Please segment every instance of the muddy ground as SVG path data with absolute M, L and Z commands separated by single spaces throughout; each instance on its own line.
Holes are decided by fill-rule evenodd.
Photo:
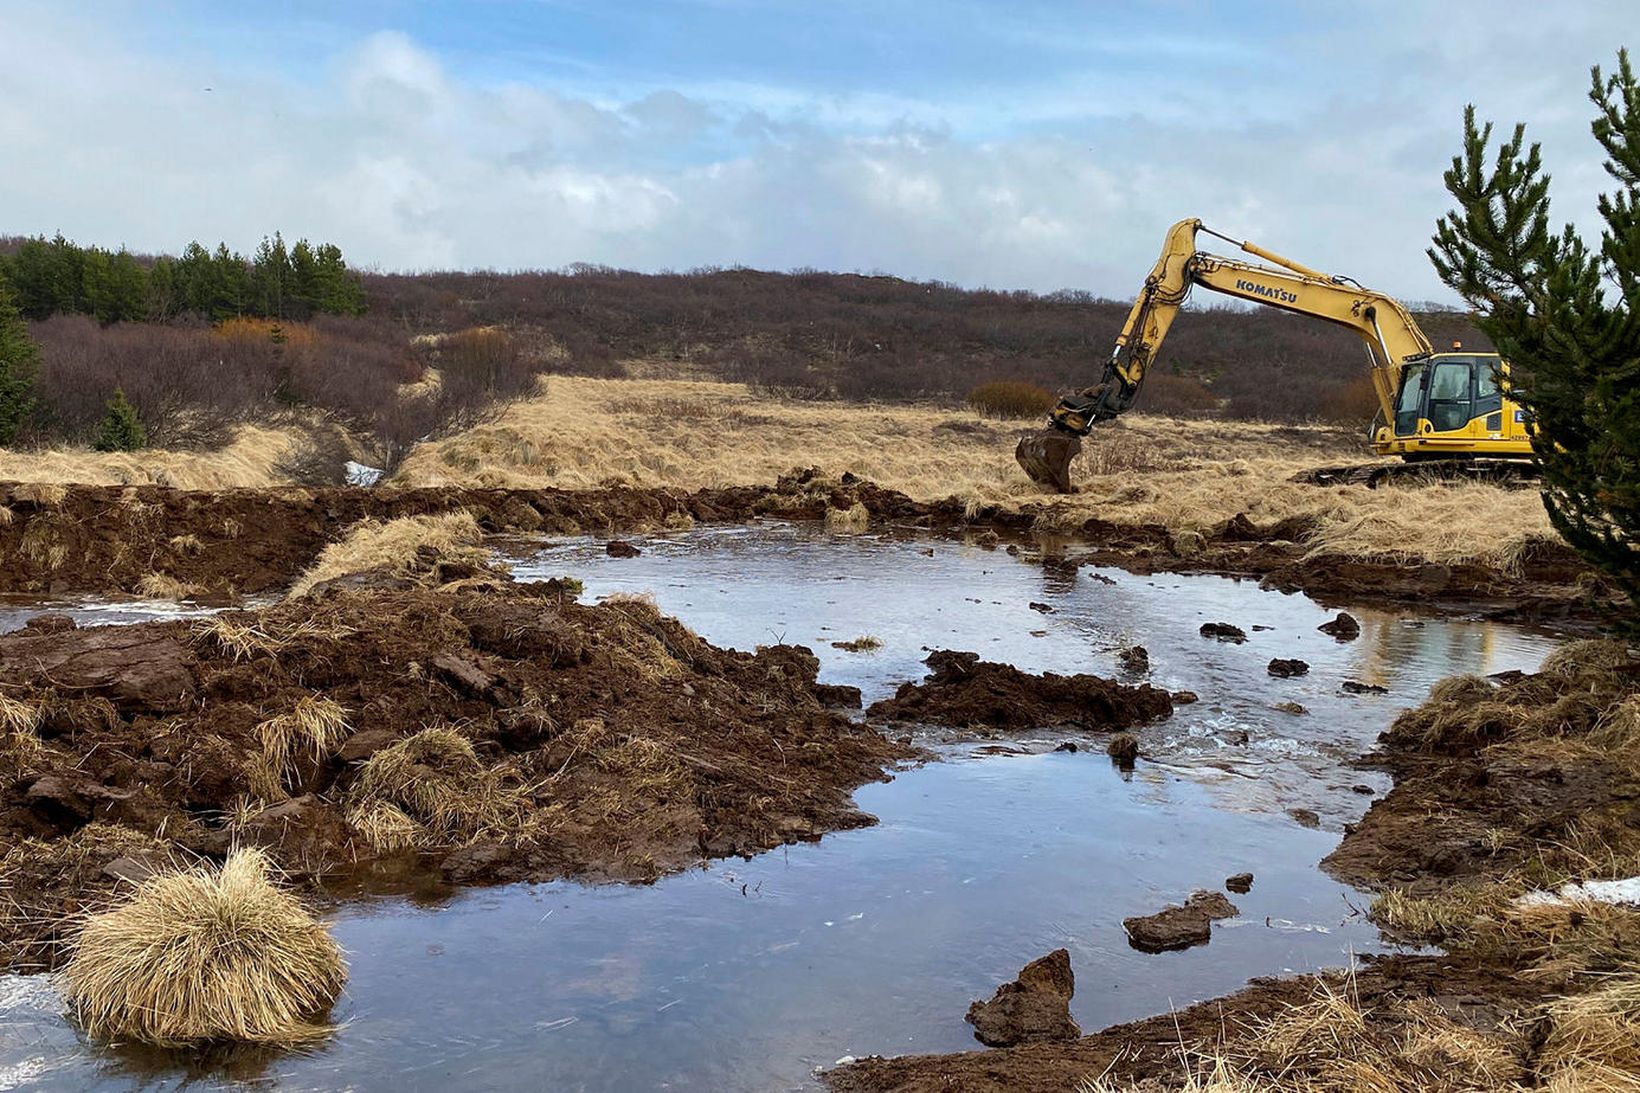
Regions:
M 695 522 L 740 522 L 759 516 L 813 519 L 860 504 L 879 520 L 894 525 L 977 535 L 984 544 L 1009 547 L 1051 565 L 1110 565 L 1141 572 L 1212 573 L 1257 579 L 1282 591 L 1304 591 L 1324 602 L 1396 604 L 1521 620 L 1582 620 L 1595 616 L 1601 591 L 1571 550 L 1559 546 L 1535 548 L 1512 574 L 1474 565 L 1406 565 L 1394 559 L 1305 558 L 1309 524 L 1297 519 L 1261 525 L 1239 515 L 1184 549 L 1161 526 L 1119 526 L 1093 518 L 1040 544 L 1031 535 L 1040 509 L 968 511 L 958 498 L 929 504 L 848 476 L 835 481 L 806 470 L 767 486 L 685 491 L 625 488 L 584 491 L 433 488 L 301 488 L 192 492 L 149 486 L 120 487 L 0 485 L 0 593 L 39 594 L 134 593 L 151 574 L 169 578 L 206 596 L 257 594 L 282 587 L 357 521 L 469 509 L 488 532 L 625 534 Z
M 1413 895 L 1431 907 L 1452 906 L 1444 926 L 1412 928 L 1374 906 L 1374 918 L 1392 939 L 1450 947 L 1443 955 L 1393 955 L 1368 958 L 1351 985 L 1370 1024 L 1393 1030 L 1398 1015 L 1427 1002 L 1463 1026 L 1497 1039 L 1530 1083 L 1553 1076 L 1540 1057 L 1549 1034 L 1548 1008 L 1556 999 L 1598 988 L 1614 974 L 1632 972 L 1632 954 L 1640 939 L 1640 911 L 1609 908 L 1514 917 L 1511 901 L 1523 890 L 1554 889 L 1569 877 L 1629 876 L 1640 856 L 1640 768 L 1626 752 L 1635 739 L 1610 735 L 1629 713 L 1640 711 L 1640 667 L 1614 643 L 1588 642 L 1584 654 L 1546 663 L 1543 673 L 1445 681 L 1425 704 L 1402 715 L 1381 737 L 1379 750 L 1361 762 L 1393 771 L 1396 782 L 1321 864 L 1330 874 L 1357 887 Z M 946 1055 L 869 1058 L 828 1072 L 830 1087 L 852 1093 L 893 1091 L 1065 1089 L 1099 1074 L 1115 1085 L 1150 1080 L 1144 1089 L 1181 1089 L 1187 1072 L 1180 1059 L 1209 1059 L 1239 1037 L 1257 1038 L 1260 1023 L 1316 997 L 1318 976 L 1258 981 L 1236 994 L 1068 1041 Z M 1346 991 L 1337 975 L 1320 978 Z M 1585 1088 L 1575 1080 L 1555 1088 Z
M 925 660 L 931 673 L 925 681 L 902 683 L 893 697 L 875 703 L 866 711 L 871 718 L 1010 732 L 1064 726 L 1099 731 L 1119 730 L 1171 716 L 1174 707 L 1170 692 L 1145 684 L 1130 686 L 1092 675 L 1028 674 L 1009 664 L 982 661 L 977 653 L 936 649 Z
M 822 705 L 816 657 L 801 647 L 775 645 L 750 654 L 718 649 L 640 599 L 580 606 L 558 581 L 523 585 L 476 576 L 436 590 L 342 591 L 210 620 L 80 629 L 59 615 L 0 638 L 0 879 L 0 962 L 13 968 L 50 966 L 69 917 L 171 855 L 223 855 L 233 843 L 264 845 L 288 873 L 307 884 L 350 883 L 360 869 L 378 863 L 467 884 L 564 877 L 645 881 L 710 856 L 746 854 L 874 821 L 853 806 L 851 791 L 914 752 Z

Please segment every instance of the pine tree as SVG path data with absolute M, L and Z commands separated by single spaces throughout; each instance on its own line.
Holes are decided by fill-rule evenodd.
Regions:
M 1446 187 L 1459 206 L 1439 221 L 1429 254 L 1441 278 L 1478 312 L 1477 323 L 1511 364 L 1512 395 L 1525 408 L 1534 426 L 1533 451 L 1542 472 L 1543 499 L 1551 521 L 1569 543 L 1640 604 L 1640 317 L 1640 89 L 1625 49 L 1612 77 L 1592 69 L 1593 135 L 1608 156 L 1603 166 L 1618 186 L 1598 199 L 1604 225 L 1598 247 L 1587 244 L 1569 224 L 1557 233 L 1550 228 L 1550 177 L 1544 173 L 1538 144 L 1526 145 L 1523 124 L 1489 156 L 1493 125 L 1477 127 L 1473 105 L 1465 111 L 1463 149 L 1445 175 Z M 1640 630 L 1640 621 L 1631 617 L 1626 626 Z
M 94 446 L 96 450 L 107 452 L 132 451 L 140 449 L 146 445 L 146 431 L 135 408 L 127 399 L 122 389 L 117 388 L 108 402 L 106 414 L 100 426 Z
M 0 446 L 10 445 L 34 407 L 33 387 L 38 355 L 37 348 L 29 336 L 22 316 L 15 304 L 10 288 L 4 281 L 0 281 Z

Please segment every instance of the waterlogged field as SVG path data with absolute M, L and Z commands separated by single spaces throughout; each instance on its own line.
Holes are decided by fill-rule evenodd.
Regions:
M 633 538 L 639 556 L 613 559 L 596 539 L 504 543 L 518 579 L 574 574 L 585 582 L 583 600 L 642 593 L 714 644 L 744 649 L 782 641 L 809 645 L 821 659 L 821 681 L 861 687 L 867 704 L 922 676 L 929 649 L 963 649 L 1031 671 L 1088 672 L 1124 679 L 1116 654 L 1134 643 L 1148 648 L 1152 683 L 1200 696 L 1166 721 L 1138 729 L 1143 758 L 1125 775 L 1103 754 L 1103 735 L 1051 730 L 992 740 L 955 730 L 904 727 L 937 761 L 901 765 L 890 782 L 862 786 L 855 798 L 880 824 L 753 856 L 718 860 L 649 885 L 536 884 L 456 892 L 427 886 L 339 899 L 328 912 L 352 969 L 333 1038 L 303 1051 L 188 1055 L 95 1046 L 74 1031 L 50 976 L 0 978 L 0 1087 L 113 1088 L 272 1083 L 281 1088 L 809 1089 L 815 1068 L 851 1056 L 976 1048 L 962 1012 L 1046 950 L 1068 947 L 1079 985 L 1071 1011 L 1086 1031 L 1233 991 L 1250 977 L 1340 966 L 1383 945 L 1362 912 L 1368 897 L 1327 878 L 1316 866 L 1388 780 L 1351 765 L 1395 715 L 1445 675 L 1534 669 L 1553 643 L 1548 636 L 1494 623 L 1353 609 L 1363 634 L 1345 644 L 1315 630 L 1334 614 L 1307 599 L 1217 577 L 1142 577 L 907 533 L 834 535 L 812 524 L 757 523 Z M 1257 879 L 1205 948 L 1146 956 L 1128 947 L 1121 923 L 1244 870 Z M 83 620 L 128 621 L 156 607 L 76 604 Z M 1249 634 L 1244 644 L 1214 642 L 1197 633 L 1209 621 L 1233 622 Z M 1271 657 L 1305 659 L 1309 674 L 1281 680 L 1264 672 Z M 37 604 L 1 608 L 0 627 L 16 626 Z M 833 647 L 863 636 L 882 644 L 862 653 Z M 1383 694 L 1348 694 L 1345 680 L 1386 688 Z M 1319 828 L 1302 825 L 1288 809 L 1315 812 Z

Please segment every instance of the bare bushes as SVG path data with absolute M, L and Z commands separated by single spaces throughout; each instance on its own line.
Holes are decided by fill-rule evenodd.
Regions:
M 532 390 L 536 367 L 512 336 L 490 327 L 412 343 L 401 328 L 383 320 L 322 316 L 310 323 L 280 323 L 269 320 L 231 319 L 213 327 L 197 321 L 100 325 L 85 316 L 62 315 L 32 325 L 31 331 L 42 348 L 38 390 L 40 409 L 31 426 L 35 443 L 86 444 L 93 440 L 112 391 L 123 390 L 155 447 L 216 447 L 228 442 L 234 425 L 252 421 L 282 421 L 298 409 L 317 411 L 362 432 L 382 450 L 379 459 L 390 464 L 419 439 L 476 424 L 495 407 Z M 435 367 L 440 383 L 421 383 Z
M 1057 400 L 1051 392 L 1034 383 L 1017 380 L 996 380 L 977 385 L 968 392 L 965 402 L 981 415 L 1001 418 L 1024 419 L 1043 417 L 1053 408 Z
M 72 942 L 72 955 L 64 970 L 65 994 L 78 1020 L 93 1037 L 167 1045 L 184 1045 L 223 1040 L 268 1043 L 301 1043 L 326 1033 L 321 1017 L 338 995 L 347 974 L 342 954 L 326 928 L 270 879 L 270 864 L 262 851 L 236 850 L 220 870 L 203 866 L 161 873 L 143 882 L 123 905 L 88 917 Z

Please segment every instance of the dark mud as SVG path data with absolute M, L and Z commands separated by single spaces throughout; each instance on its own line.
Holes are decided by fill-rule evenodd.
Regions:
M 943 532 L 975 531 L 991 542 L 1027 547 L 1041 508 L 967 510 L 960 499 L 923 503 L 848 475 L 832 480 L 812 470 L 781 477 L 774 485 L 699 490 L 616 488 L 580 491 L 455 488 L 287 488 L 193 492 L 154 486 L 113 487 L 0 485 L 0 585 L 0 593 L 65 594 L 135 591 L 146 576 L 166 576 L 204 596 L 246 595 L 282 588 L 361 518 L 387 519 L 467 509 L 490 532 L 615 535 L 690 522 L 741 522 L 763 515 L 810 520 L 860 504 L 876 519 Z M 1079 551 L 1067 564 L 1111 565 L 1137 572 L 1209 573 L 1258 579 L 1280 591 L 1302 591 L 1326 602 L 1397 604 L 1525 621 L 1591 619 L 1611 599 L 1571 550 L 1559 545 L 1538 545 L 1509 573 L 1474 565 L 1407 565 L 1400 561 L 1307 557 L 1308 523 L 1292 519 L 1261 525 L 1240 515 L 1203 535 L 1201 548 L 1179 556 L 1165 527 L 1118 525 L 1094 518 L 1055 534 Z
M 16 970 L 51 965 L 66 917 L 106 896 L 124 875 L 175 853 L 221 856 L 235 843 L 263 845 L 293 877 L 313 885 L 347 885 L 374 864 L 463 885 L 564 877 L 645 881 L 708 857 L 745 854 L 874 822 L 851 803 L 851 791 L 912 751 L 822 706 L 815 657 L 801 646 L 775 645 L 750 654 L 715 648 L 642 600 L 580 606 L 556 583 L 494 583 L 441 590 L 345 591 L 200 623 L 158 622 L 115 628 L 28 630 L 0 637 L 0 679 L 13 727 L 0 734 L 0 867 L 5 883 L 0 962 Z M 300 730 L 328 710 L 343 724 L 312 737 Z
M 982 661 L 977 653 L 936 650 L 925 659 L 932 673 L 925 682 L 903 684 L 892 698 L 874 703 L 866 712 L 872 718 L 1008 732 L 1063 726 L 1102 731 L 1120 730 L 1170 716 L 1174 707 L 1170 693 L 1147 684 L 1132 687 L 1093 675 L 1028 674 L 1011 665 Z

